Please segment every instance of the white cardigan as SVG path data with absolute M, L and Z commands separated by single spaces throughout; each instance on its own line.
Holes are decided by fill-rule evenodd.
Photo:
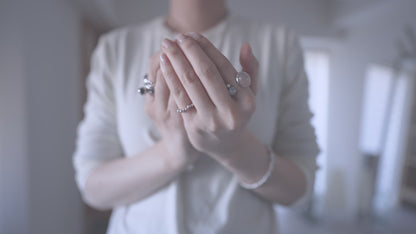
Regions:
M 119 29 L 105 35 L 101 38 L 92 58 L 92 65 L 88 80 L 88 99 L 85 105 L 85 117 L 78 127 L 77 147 L 73 157 L 77 183 L 82 193 L 88 176 L 92 169 L 108 160 L 135 155 L 154 144 L 160 138 L 157 129 L 144 112 L 144 98 L 135 91 L 143 84 L 143 75 L 147 72 L 148 58 L 160 49 L 161 42 L 165 37 L 174 38 L 174 34 L 165 26 L 163 18 L 158 18 L 150 22 L 132 27 Z M 240 70 L 239 59 L 239 51 L 242 44 L 247 41 L 252 45 L 253 52 L 259 61 L 260 65 L 256 110 L 247 128 L 262 142 L 271 146 L 279 156 L 286 157 L 296 163 L 304 172 L 308 180 L 308 192 L 302 200 L 306 200 L 311 193 L 316 167 L 315 159 L 319 151 L 310 121 L 312 116 L 308 107 L 308 85 L 303 66 L 302 52 L 295 35 L 282 27 L 251 22 L 231 14 L 220 23 L 203 34 Z M 129 205 L 114 208 L 108 230 L 109 234 L 142 233 L 173 234 L 200 233 L 277 233 L 277 219 L 272 205 L 249 191 L 240 187 L 236 177 L 208 156 L 197 161 L 192 171 L 185 171 L 176 179 L 149 197 Z

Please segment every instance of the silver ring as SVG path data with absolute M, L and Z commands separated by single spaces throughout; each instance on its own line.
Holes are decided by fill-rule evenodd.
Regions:
M 136 91 L 142 95 L 147 94 L 145 93 L 154 94 L 154 91 L 155 83 L 154 83 L 148 79 L 148 75 L 147 72 L 144 76 L 143 80 L 144 82 L 144 86 L 141 87 Z
M 146 89 L 153 89 L 155 87 L 155 83 L 154 83 L 148 79 L 148 74 L 145 74 L 144 77 L 144 85 Z
M 178 114 L 179 113 L 183 113 L 188 111 L 189 109 L 194 107 L 194 103 L 193 105 L 192 103 L 188 105 L 184 108 L 179 108 L 176 110 Z
M 154 88 L 147 88 L 143 86 L 141 87 L 136 91 L 140 94 L 143 95 L 147 93 L 152 94 L 154 94 Z
M 236 80 L 237 84 L 238 84 L 242 87 L 246 88 L 250 86 L 251 84 L 251 79 L 250 75 L 247 72 L 241 71 L 239 72 L 238 72 L 236 76 Z
M 226 86 L 227 89 L 230 95 L 232 96 L 236 95 L 237 91 L 237 89 L 233 86 L 231 84 L 227 83 Z

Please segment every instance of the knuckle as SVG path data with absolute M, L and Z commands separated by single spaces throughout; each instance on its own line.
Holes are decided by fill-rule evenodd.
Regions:
M 210 44 L 208 40 L 204 37 L 202 36 L 200 36 L 199 40 L 198 40 L 201 47 L 206 48 L 210 46 Z
M 165 77 L 168 78 L 172 78 L 174 76 L 174 72 L 170 69 L 159 69 L 160 74 Z
M 206 127 L 207 125 L 207 130 L 210 132 L 215 133 L 219 132 L 221 130 L 221 126 L 218 121 L 214 118 L 210 118 L 209 122 L 208 120 Z
M 176 96 L 179 97 L 181 96 L 183 91 L 180 83 L 179 82 L 175 82 L 172 84 L 172 88 L 171 92 Z
M 250 96 L 244 99 L 243 106 L 243 111 L 249 114 L 253 114 L 256 108 L 256 103 L 255 96 L 254 98 L 251 94 Z
M 218 66 L 218 69 L 222 71 L 226 71 L 230 69 L 231 65 L 231 64 L 228 60 L 224 59 L 226 60 L 220 62 Z
M 195 72 L 189 69 L 187 70 L 183 73 L 183 80 L 188 83 L 190 84 L 194 82 L 196 80 L 196 76 Z
M 187 38 L 183 40 L 182 45 L 185 50 L 191 50 L 197 45 L 195 41 L 188 38 Z
M 207 65 L 201 68 L 201 71 L 202 75 L 208 78 L 210 78 L 216 76 L 218 74 L 215 65 L 211 64 L 210 64 L 208 65 Z
M 197 124 L 195 120 L 196 119 L 192 119 L 186 126 L 187 130 L 191 131 L 196 134 L 199 133 L 200 133 L 200 129 L 199 129 Z
M 203 137 L 207 133 L 207 129 L 203 127 L 201 127 L 200 122 L 199 120 L 195 120 L 195 119 L 191 121 L 186 125 L 186 130 L 191 133 L 192 133 L 193 136 Z
M 180 52 L 179 48 L 176 47 L 176 46 L 172 46 L 168 48 L 167 51 L 171 56 L 175 57 L 179 56 L 181 52 Z
M 234 130 L 238 129 L 242 126 L 243 122 L 243 121 L 240 114 L 239 114 L 235 111 L 230 111 L 230 113 L 228 115 L 228 130 Z
M 205 133 L 205 132 L 201 127 L 199 123 L 200 122 L 194 121 L 193 121 L 191 125 L 191 128 L 194 133 L 199 136 L 203 136 Z
M 161 118 L 162 122 L 167 123 L 170 121 L 171 121 L 171 116 L 170 112 L 168 112 L 164 113 L 164 114 Z
M 210 41 L 208 39 L 201 35 L 199 35 L 198 38 L 198 44 L 199 44 L 201 48 L 208 49 L 206 48 L 214 47 Z

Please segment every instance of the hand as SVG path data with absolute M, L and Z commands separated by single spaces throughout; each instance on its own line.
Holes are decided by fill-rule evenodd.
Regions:
M 192 103 L 195 107 L 182 114 L 187 135 L 194 147 L 198 150 L 213 156 L 227 156 L 247 139 L 247 132 L 245 127 L 255 109 L 255 98 L 258 73 L 258 62 L 252 53 L 248 42 L 241 47 L 240 60 L 243 70 L 250 74 L 252 81 L 251 87 L 246 88 L 240 87 L 235 80 L 237 72 L 227 58 L 204 37 L 195 33 L 179 36 L 177 43 L 166 39 L 162 42 L 161 67 L 167 84 L 174 97 L 177 107 L 182 108 Z M 237 94 L 231 98 L 225 84 L 231 84 L 238 90 Z
M 155 83 L 155 94 L 146 94 L 145 111 L 146 113 L 152 120 L 157 127 L 162 136 L 162 144 L 168 152 L 168 155 L 172 157 L 171 162 L 180 167 L 184 167 L 191 164 L 196 161 L 200 154 L 190 143 L 183 124 L 182 116 L 172 111 L 176 109 L 176 104 L 166 84 L 166 82 L 160 70 L 160 66 L 159 58 L 160 52 L 158 52 L 149 59 L 149 68 L 148 79 L 154 83 Z

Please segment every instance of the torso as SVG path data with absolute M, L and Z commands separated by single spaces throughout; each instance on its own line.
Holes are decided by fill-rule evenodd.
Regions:
M 216 162 L 207 156 L 196 162 L 192 171 L 186 171 L 168 185 L 149 197 L 131 205 L 114 209 L 108 233 L 244 233 L 276 233 L 276 218 L 271 204 L 259 198 L 251 192 L 241 188 L 233 175 Z M 144 99 L 136 91 L 142 84 L 143 75 L 147 72 L 148 60 L 153 54 L 159 50 L 161 42 L 165 37 L 172 37 L 173 33 L 163 26 L 163 20 L 159 18 L 149 23 L 136 27 L 120 30 L 112 34 L 115 44 L 115 52 L 117 56 L 116 74 L 114 78 L 114 88 L 117 110 L 117 122 L 119 138 L 125 155 L 134 155 L 154 144 L 160 137 L 155 126 L 144 112 Z M 239 53 L 241 45 L 247 41 L 251 43 L 253 50 L 261 65 L 256 110 L 248 126 L 249 130 L 261 141 L 268 145 L 272 142 L 275 132 L 282 75 L 281 66 L 284 61 L 280 61 L 280 49 L 278 28 L 270 26 L 260 26 L 261 24 L 246 24 L 236 17 L 230 16 L 226 20 L 205 34 L 224 54 L 239 71 Z

